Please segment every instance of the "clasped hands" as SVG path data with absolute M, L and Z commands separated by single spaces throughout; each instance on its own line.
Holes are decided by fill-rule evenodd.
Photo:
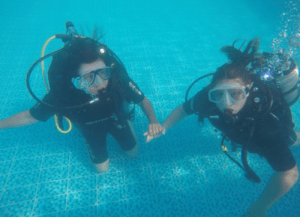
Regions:
M 166 130 L 164 127 L 162 127 L 159 123 L 155 123 L 153 124 L 149 124 L 148 129 L 149 130 L 142 135 L 147 136 L 146 141 L 147 143 L 151 141 L 153 139 L 165 134 Z

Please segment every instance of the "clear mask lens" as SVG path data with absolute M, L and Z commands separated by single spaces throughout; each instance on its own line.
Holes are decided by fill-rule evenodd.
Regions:
M 95 71 L 95 74 L 97 74 L 104 80 L 108 80 L 111 75 L 111 68 L 109 67 L 105 67 L 107 68 L 100 69 Z
M 243 87 L 239 85 L 233 86 L 225 86 L 225 85 L 222 87 L 216 88 L 209 91 L 209 99 L 210 101 L 215 103 L 219 103 L 226 99 L 226 102 L 233 104 L 237 102 L 246 98 L 246 89 Z
M 107 80 L 110 78 L 111 74 L 111 69 L 110 67 L 106 67 L 106 68 L 99 69 L 88 73 L 80 77 L 74 78 L 72 81 L 74 85 L 77 89 L 85 90 L 89 88 L 94 82 L 96 78 L 97 74 L 98 75 L 102 78 L 98 81 L 97 85 L 101 85 L 103 82 L 103 80 Z

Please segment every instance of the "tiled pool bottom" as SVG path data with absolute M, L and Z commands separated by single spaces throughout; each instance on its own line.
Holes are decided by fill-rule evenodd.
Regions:
M 8 131 L 1 137 L 0 168 L 0 185 L 1 191 L 0 216 L 96 216 L 242 216 L 250 204 L 259 196 L 272 173 L 268 165 L 257 156 L 249 156 L 250 164 L 263 180 L 263 184 L 255 185 L 245 180 L 241 170 L 230 161 L 221 151 L 219 144 L 220 140 L 209 126 L 200 133 L 198 128 L 191 128 L 187 129 L 191 136 L 182 137 L 186 132 L 181 131 L 185 128 L 179 125 L 165 136 L 147 144 L 143 143 L 140 138 L 140 153 L 138 157 L 133 159 L 127 158 L 112 138 L 108 138 L 108 149 L 111 160 L 109 173 L 98 175 L 90 163 L 81 137 L 77 136 L 76 129 L 69 135 L 55 134 L 55 139 L 51 139 L 47 133 L 42 133 L 32 139 L 21 136 L 13 136 L 17 129 Z M 300 192 L 300 187 L 298 183 L 290 193 L 271 210 L 269 216 L 298 216 L 300 210 L 297 198 Z M 140 123 L 134 123 L 138 135 L 142 134 Z M 299 158 L 300 150 L 294 148 L 296 154 Z M 23 135 L 30 129 L 24 128 Z M 239 154 L 232 154 L 238 158 Z M 52 124 L 48 123 L 50 129 Z M 37 128 L 41 126 L 32 126 Z

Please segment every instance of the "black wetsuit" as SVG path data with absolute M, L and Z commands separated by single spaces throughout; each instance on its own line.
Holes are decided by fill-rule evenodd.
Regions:
M 40 121 L 46 121 L 57 112 L 69 118 L 79 128 L 87 142 L 90 157 L 93 163 L 97 164 L 105 162 L 108 158 L 106 147 L 106 137 L 108 133 L 114 137 L 124 151 L 128 151 L 134 148 L 136 144 L 133 134 L 129 126 L 127 121 L 129 118 L 123 108 L 127 102 L 137 104 L 143 101 L 144 95 L 139 89 L 137 85 L 127 76 L 115 76 L 113 74 L 109 81 L 107 88 L 103 91 L 99 91 L 99 101 L 89 105 L 77 109 L 59 110 L 53 109 L 43 104 L 38 103 L 30 109 L 30 114 L 36 119 Z M 79 90 L 74 90 L 73 96 L 66 99 L 56 99 L 60 97 L 51 91 L 42 99 L 42 101 L 52 105 L 59 105 L 63 104 L 67 106 L 76 105 L 80 105 L 93 99 L 90 96 Z
M 293 130 L 294 126 L 290 109 L 281 92 L 275 85 L 266 84 L 258 80 L 254 82 L 254 83 L 250 91 L 250 94 L 244 106 L 234 117 L 235 121 L 232 121 L 217 108 L 216 104 L 209 101 L 208 96 L 209 87 L 205 88 L 196 94 L 194 97 L 183 104 L 183 108 L 187 114 L 198 114 L 204 118 L 208 118 L 212 125 L 224 133 L 223 134 L 237 144 L 244 145 L 248 144 L 248 152 L 256 153 L 265 158 L 275 171 L 286 171 L 292 168 L 297 164 L 289 148 L 290 145 L 294 142 L 291 138 L 291 135 L 296 135 Z M 251 131 L 253 132 L 251 137 Z

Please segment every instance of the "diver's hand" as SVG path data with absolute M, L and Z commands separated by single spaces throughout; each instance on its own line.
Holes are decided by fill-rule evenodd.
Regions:
M 148 128 L 148 132 L 146 132 L 142 135 L 147 136 L 146 141 L 147 143 L 151 141 L 153 139 L 165 134 L 166 130 L 166 129 L 161 126 L 161 125 L 157 123 L 158 124 L 149 124 Z
M 244 217 L 267 217 L 267 211 L 269 211 L 260 205 L 262 204 L 258 201 L 256 201 L 252 203 L 249 208 L 247 213 L 242 216 Z

